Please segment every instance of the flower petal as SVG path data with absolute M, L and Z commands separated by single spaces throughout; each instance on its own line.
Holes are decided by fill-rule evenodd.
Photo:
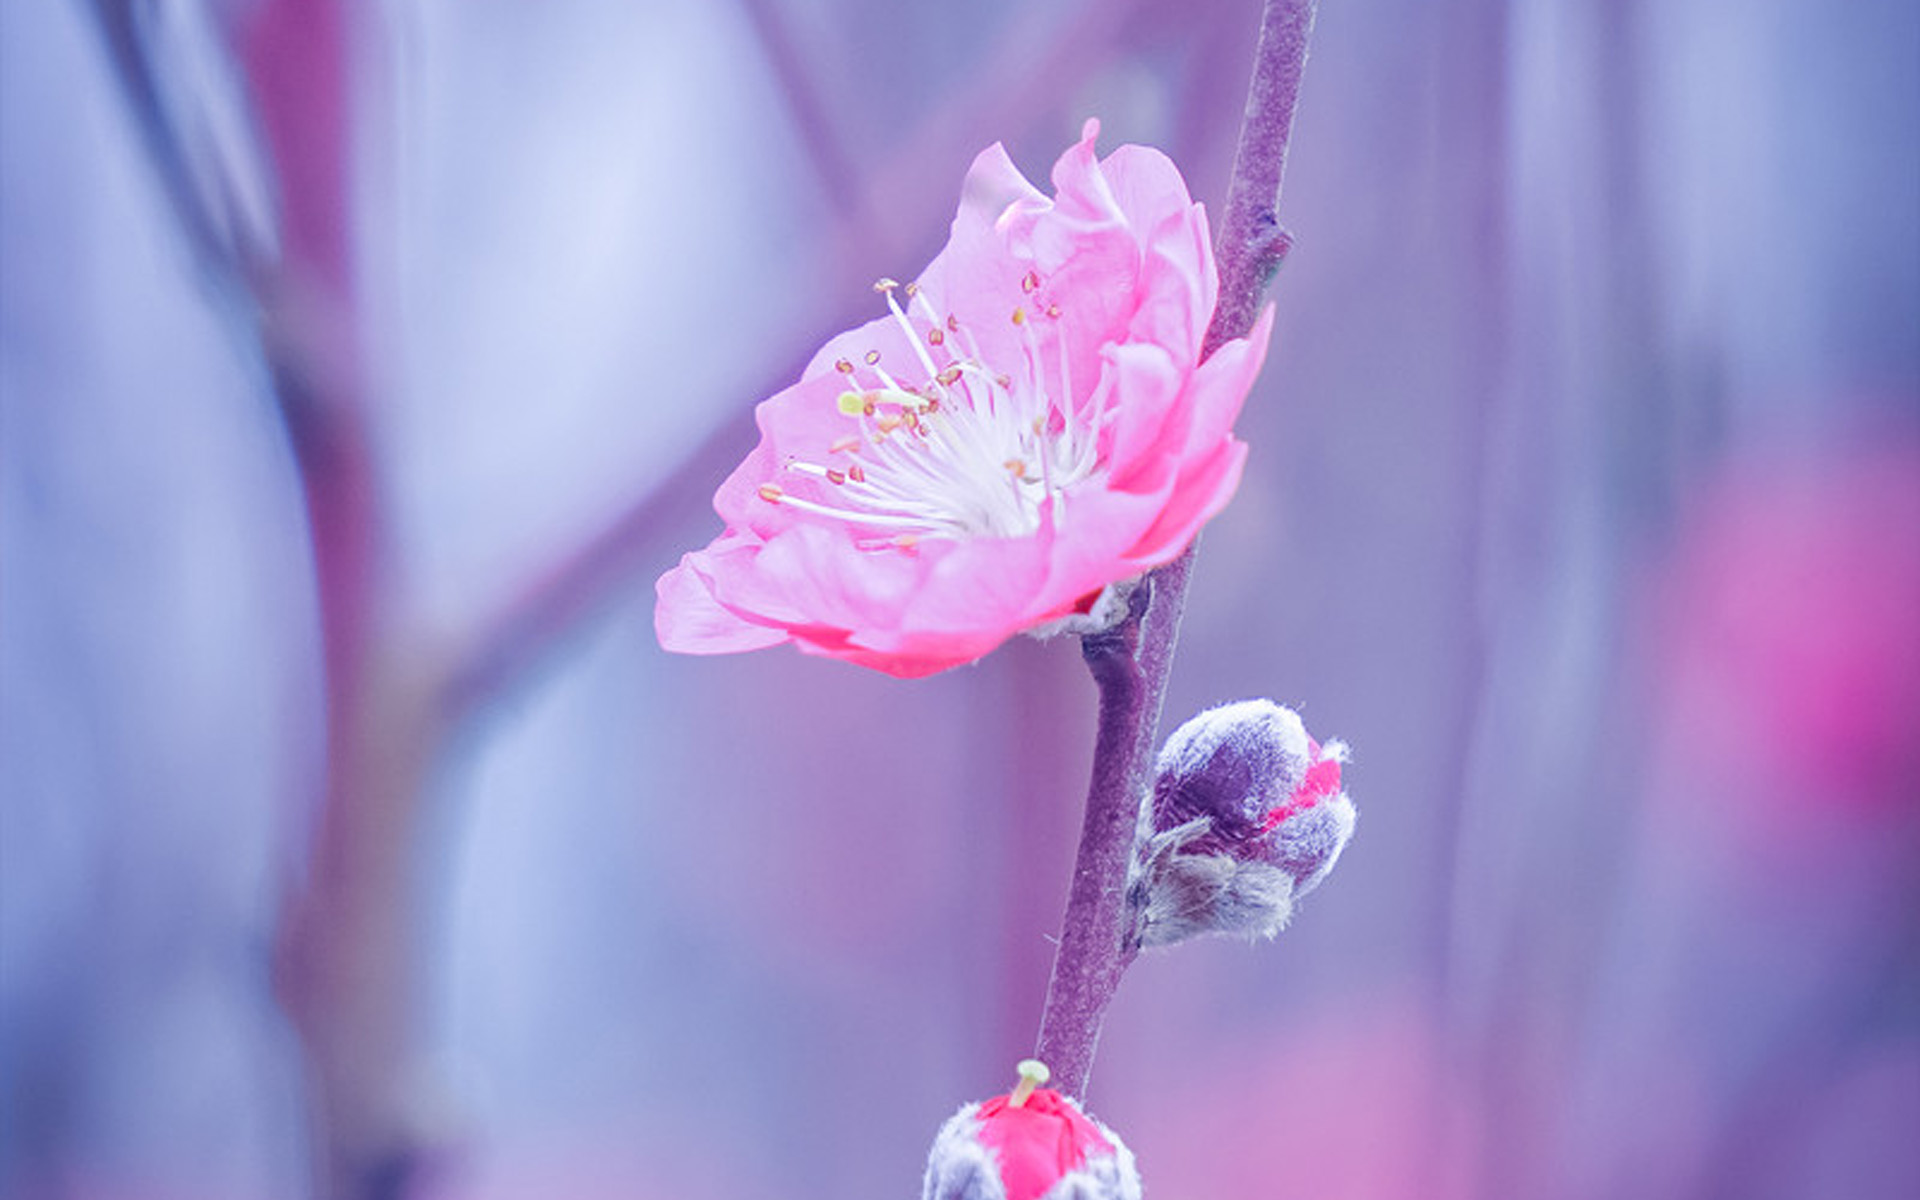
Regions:
M 1164 218 L 1148 237 L 1139 286 L 1140 301 L 1128 323 L 1127 336 L 1134 340 L 1150 340 L 1179 350 L 1183 358 L 1196 358 L 1215 305 L 1217 281 L 1210 249 L 1204 210 L 1197 204 Z
M 1159 514 L 1153 525 L 1126 554 L 1126 558 L 1145 569 L 1170 561 L 1186 548 L 1204 524 L 1225 507 L 1239 485 L 1248 451 L 1246 443 L 1230 439 L 1221 444 L 1216 452 L 1196 468 L 1183 473 L 1169 503 Z
M 1146 341 L 1110 347 L 1106 350 L 1107 367 L 1099 386 L 1110 391 L 1106 401 L 1113 413 L 1105 448 L 1110 466 L 1109 486 L 1118 490 L 1144 490 L 1153 486 L 1158 473 L 1173 465 L 1186 440 L 1184 429 L 1169 431 L 1167 427 L 1186 382 L 1181 366 L 1164 347 Z
M 709 654 L 740 652 L 776 646 L 792 639 L 782 628 L 749 622 L 718 602 L 699 566 L 701 558 L 714 552 L 710 550 L 685 554 L 680 565 L 663 574 L 656 583 L 655 631 L 662 648 L 680 653 Z
M 1269 304 L 1261 313 L 1248 337 L 1227 341 L 1195 371 L 1183 403 L 1190 417 L 1187 441 L 1182 453 L 1185 458 L 1211 453 L 1216 443 L 1229 433 L 1256 378 L 1264 364 L 1274 320 L 1274 307 Z
M 1122 145 L 1101 161 L 1101 171 L 1114 202 L 1129 224 L 1135 228 L 1149 230 L 1157 228 L 1170 217 L 1183 215 L 1194 203 L 1177 168 L 1165 154 L 1153 148 L 1135 145 Z

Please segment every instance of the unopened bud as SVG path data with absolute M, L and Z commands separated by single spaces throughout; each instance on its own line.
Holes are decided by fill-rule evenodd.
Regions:
M 1314 742 L 1295 713 L 1266 699 L 1227 704 L 1201 713 L 1176 730 L 1159 756 L 1149 831 L 1141 840 L 1129 892 L 1142 945 L 1168 944 L 1211 932 L 1257 937 L 1276 935 L 1290 919 L 1294 901 L 1319 884 L 1330 871 L 1352 833 L 1357 813 L 1340 785 L 1345 746 Z
M 1296 713 L 1267 699 L 1234 702 L 1209 709 L 1188 720 L 1169 737 L 1157 760 L 1154 793 L 1155 830 L 1171 829 L 1197 817 L 1210 817 L 1215 841 L 1239 840 L 1251 835 L 1275 806 L 1287 801 L 1302 784 L 1310 764 L 1311 740 Z
M 923 1200 L 1141 1200 L 1141 1182 L 1131 1153 L 1112 1130 L 1084 1113 L 1074 1101 L 1054 1090 L 1032 1086 L 1046 1068 L 1030 1060 L 1021 1064 L 1022 1082 L 1013 1093 L 965 1106 L 941 1127 L 931 1151 L 923 1188 Z

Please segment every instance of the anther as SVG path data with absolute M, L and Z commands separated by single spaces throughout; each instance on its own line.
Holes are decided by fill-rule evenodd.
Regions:
M 1003 467 L 1016 477 L 1024 477 L 1027 470 L 1027 465 L 1022 459 L 1012 458 L 1003 462 Z
M 784 491 L 776 485 L 769 483 L 759 486 L 757 490 L 760 498 L 770 503 L 779 503 L 784 497 Z
M 853 463 L 848 469 L 845 476 L 850 480 L 856 483 L 864 483 L 866 479 L 866 474 L 862 466 L 857 463 Z
M 1026 319 L 1025 309 L 1022 307 L 1016 307 L 1013 311 L 1011 317 L 1012 323 L 1017 326 L 1024 324 Z
M 875 365 L 881 360 L 881 354 L 879 350 L 875 349 L 867 352 L 864 357 L 864 361 L 869 365 Z
M 928 332 L 927 337 L 928 342 L 932 345 L 938 346 L 944 343 L 945 336 L 942 330 L 938 328 L 934 328 Z
M 837 360 L 835 364 L 835 369 L 839 372 L 845 374 L 851 374 L 855 369 L 853 363 L 844 357 Z
M 917 281 L 906 283 L 903 290 L 905 295 L 910 299 L 918 294 L 920 286 Z
M 845 472 L 835 469 L 828 469 L 825 474 L 829 482 L 835 485 L 841 485 L 845 483 L 848 477 Z
M 946 326 L 949 332 L 958 332 L 960 325 L 956 316 L 950 314 L 946 319 Z
M 899 282 L 887 277 L 883 277 L 874 283 L 873 288 L 877 293 L 886 293 L 900 286 Z
M 1049 304 L 1046 309 L 1046 315 L 1050 318 L 1057 319 L 1061 314 L 1061 310 L 1058 304 Z
M 837 439 L 829 445 L 829 454 L 853 453 L 857 451 L 861 443 L 861 439 L 856 435 L 848 435 Z
M 1036 271 L 1030 270 L 1021 280 L 1022 291 L 1030 294 L 1037 290 L 1040 284 L 1040 280 Z

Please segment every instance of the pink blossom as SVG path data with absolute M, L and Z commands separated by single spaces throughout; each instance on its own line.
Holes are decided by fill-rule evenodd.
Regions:
M 1205 216 L 1164 154 L 1132 145 L 1097 159 L 1094 120 L 1054 166 L 1051 201 L 1021 176 L 999 144 L 980 154 L 968 173 L 948 244 L 913 284 L 879 283 L 889 314 L 828 341 L 795 384 L 758 406 L 760 442 L 714 497 L 726 531 L 659 579 L 656 627 L 663 647 L 688 653 L 723 653 L 793 642 L 802 649 L 911 678 L 974 660 L 1016 633 L 1113 606 L 1107 588 L 1175 558 L 1236 490 L 1247 450 L 1230 429 L 1265 355 L 1272 311 L 1264 313 L 1252 334 L 1199 361 L 1218 286 Z

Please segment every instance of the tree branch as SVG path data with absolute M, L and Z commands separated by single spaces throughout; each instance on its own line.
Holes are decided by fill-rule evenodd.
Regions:
M 1153 750 L 1195 554 L 1191 545 L 1180 557 L 1151 573 L 1134 594 L 1129 613 L 1117 629 L 1085 639 L 1083 649 L 1101 696 L 1093 772 L 1061 940 L 1042 1020 L 1037 1056 L 1051 1067 L 1055 1084 L 1069 1095 L 1084 1096 L 1106 1009 L 1136 951 L 1129 934 L 1124 892 L 1141 808 L 1150 790 Z M 1203 357 L 1252 329 L 1265 286 L 1289 244 L 1275 214 L 1315 7 L 1314 0 L 1267 0 L 1263 10 L 1255 66 L 1217 249 L 1222 290 L 1203 347 Z

